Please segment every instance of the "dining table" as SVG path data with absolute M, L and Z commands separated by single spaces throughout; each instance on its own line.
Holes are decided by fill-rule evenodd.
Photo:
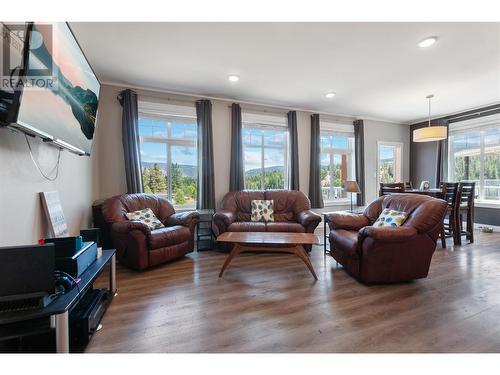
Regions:
M 438 188 L 430 188 L 428 189 L 406 189 L 405 188 L 404 193 L 408 193 L 426 195 L 437 198 L 442 198 L 443 194 L 443 193 L 442 189 Z

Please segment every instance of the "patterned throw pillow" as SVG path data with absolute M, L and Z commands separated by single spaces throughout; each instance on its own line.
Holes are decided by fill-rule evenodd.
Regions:
M 408 216 L 406 212 L 395 210 L 385 208 L 374 223 L 373 226 L 376 227 L 400 227 L 404 223 Z
M 251 221 L 256 222 L 274 222 L 273 200 L 252 200 L 251 205 L 252 210 Z
M 155 215 L 150 208 L 147 208 L 142 210 L 126 213 L 127 220 L 139 222 L 146 224 L 151 230 L 153 230 L 165 227 L 164 226 Z

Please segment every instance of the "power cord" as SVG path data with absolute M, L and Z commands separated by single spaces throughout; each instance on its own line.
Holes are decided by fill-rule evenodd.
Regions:
M 76 285 L 78 292 L 78 300 L 81 296 L 81 290 L 79 284 L 79 280 L 76 279 L 68 273 L 63 271 L 57 270 L 55 272 L 56 277 L 58 275 L 62 275 L 66 276 L 71 279 L 74 284 Z M 63 292 L 62 294 L 64 294 Z
M 42 177 L 49 181 L 55 181 L 58 177 L 59 172 L 60 160 L 62 150 L 63 149 L 59 148 L 58 156 L 56 164 L 49 173 L 45 174 L 42 170 L 37 162 L 34 157 L 31 145 L 28 138 L 27 134 L 24 134 L 25 138 L 30 154 L 31 159 L 35 165 L 39 172 Z M 55 170 L 55 175 L 54 177 L 50 177 L 54 172 Z

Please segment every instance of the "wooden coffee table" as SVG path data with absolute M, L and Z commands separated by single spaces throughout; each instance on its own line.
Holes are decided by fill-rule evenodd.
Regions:
M 221 278 L 225 270 L 235 256 L 243 252 L 277 252 L 295 254 L 303 261 L 315 279 L 318 279 L 303 245 L 311 245 L 320 243 L 318 235 L 310 233 L 296 233 L 274 232 L 225 232 L 217 237 L 217 241 L 224 242 L 233 243 L 234 245 L 230 253 L 226 259 L 218 276 Z M 270 246 L 280 245 L 275 248 Z

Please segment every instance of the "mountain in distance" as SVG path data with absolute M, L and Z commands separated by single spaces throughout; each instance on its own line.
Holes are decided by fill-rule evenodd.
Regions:
M 182 172 L 183 175 L 192 178 L 197 178 L 197 167 L 192 165 L 177 164 L 180 168 Z M 167 175 L 167 163 L 157 162 L 147 162 L 143 161 L 142 164 L 142 168 L 152 168 L 156 164 L 159 166 L 162 171 L 164 175 Z
M 183 175 L 189 177 L 193 178 L 197 178 L 197 167 L 192 165 L 178 164 L 181 170 Z M 142 161 L 142 168 L 152 168 L 157 163 L 165 176 L 167 173 L 167 163 L 157 162 L 148 162 Z M 265 174 L 276 172 L 283 172 L 283 166 L 272 166 L 264 169 Z M 250 177 L 258 176 L 261 172 L 260 167 L 255 169 L 251 169 L 245 172 L 245 176 Z
M 264 173 L 269 174 L 274 172 L 278 172 L 283 173 L 283 167 L 281 166 L 272 166 L 270 167 L 264 168 Z M 245 171 L 245 176 L 250 177 L 252 177 L 257 176 L 261 174 L 261 169 L 259 168 L 255 168 L 257 169 L 252 169 Z

